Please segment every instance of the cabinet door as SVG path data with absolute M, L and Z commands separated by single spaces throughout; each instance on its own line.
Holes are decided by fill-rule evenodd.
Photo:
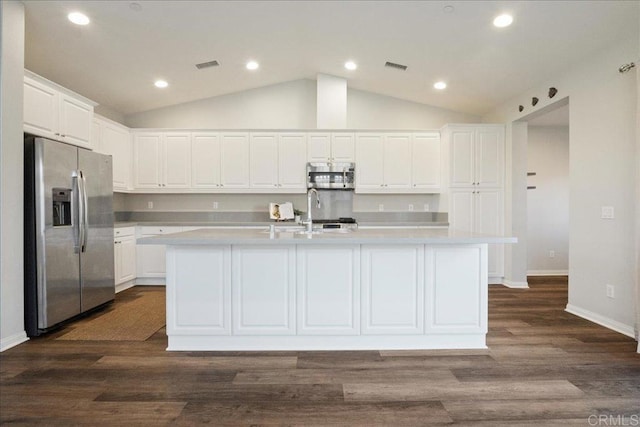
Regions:
M 310 133 L 307 137 L 307 156 L 308 162 L 328 162 L 331 156 L 331 135 L 328 133 Z
M 357 135 L 356 146 L 357 163 L 356 168 L 356 191 L 361 193 L 366 192 L 379 192 L 383 190 L 384 182 L 384 138 L 383 134 L 366 133 Z
M 100 153 L 104 153 L 102 146 L 102 129 L 103 127 L 102 122 L 94 118 L 92 122 L 91 140 L 90 144 L 92 149 Z
M 385 190 L 402 189 L 411 189 L 411 134 L 385 134 L 384 151 L 384 186 Z
M 150 278 L 159 277 L 164 278 L 166 275 L 166 247 L 163 245 L 137 245 L 136 262 L 137 277 L 144 278 Z
M 473 232 L 475 224 L 474 209 L 474 202 L 475 190 L 467 189 L 469 190 L 461 189 L 459 190 L 452 190 L 449 196 L 450 200 L 449 213 L 450 228 L 453 230 L 467 232 Z
M 163 187 L 170 188 L 189 188 L 191 175 L 190 171 L 191 167 L 191 135 L 188 133 L 165 133 L 162 156 L 163 160 L 163 174 L 164 178 Z
M 273 133 L 257 134 L 252 133 L 250 137 L 250 184 L 251 188 L 275 189 L 278 185 L 278 141 L 277 134 Z
M 333 133 L 331 136 L 331 162 L 355 162 L 355 135 L 352 133 Z
M 123 282 L 135 279 L 136 275 L 136 240 L 134 236 L 128 236 L 120 239 L 121 243 L 120 242 L 122 256 L 121 267 L 121 279 Z
M 419 190 L 431 190 L 436 191 L 440 190 L 441 182 L 441 147 L 439 134 L 414 134 L 412 144 L 412 188 Z
M 356 245 L 325 246 L 300 245 L 297 250 L 298 267 L 297 294 L 297 322 L 299 335 L 357 335 L 360 331 L 360 248 Z
M 477 129 L 475 137 L 475 152 L 476 158 L 475 165 L 476 185 L 483 187 L 500 187 L 503 185 L 504 153 L 504 129 L 501 127 L 493 127 Z
M 292 335 L 296 334 L 295 309 L 295 246 L 232 246 L 232 297 L 233 333 L 240 335 Z
M 483 234 L 498 236 L 503 234 L 503 225 L 502 221 L 503 215 L 503 191 L 500 189 L 491 190 L 485 189 L 476 192 L 474 196 L 475 212 L 475 218 L 474 231 Z M 490 244 L 488 250 L 488 270 L 489 276 L 504 276 L 504 262 L 503 251 L 504 245 L 500 244 Z
M 421 334 L 424 330 L 424 245 L 418 245 L 362 245 L 362 334 Z
M 162 182 L 161 178 L 162 138 L 162 133 L 154 133 L 142 134 L 135 134 L 134 141 L 134 188 L 156 189 L 161 188 Z
M 24 82 L 24 128 L 25 132 L 52 138 L 59 138 L 58 125 L 58 112 L 59 106 L 58 93 L 53 89 L 34 80 L 25 77 Z
M 126 281 L 122 279 L 122 262 L 123 260 L 122 249 L 119 238 L 114 238 L 114 277 L 115 285 L 118 285 Z
M 303 133 L 284 133 L 279 135 L 278 158 L 278 171 L 279 187 L 285 189 L 296 189 L 302 192 L 306 192 L 306 166 L 307 150 L 306 135 Z
M 249 138 L 247 133 L 223 133 L 221 136 L 221 187 L 226 188 L 249 188 L 249 178 L 250 174 L 249 169 Z
M 192 186 L 195 188 L 216 188 L 220 187 L 220 175 L 221 159 L 220 138 L 218 134 L 214 133 L 194 133 L 192 136 Z
M 131 146 L 130 133 L 126 130 L 107 123 L 102 125 L 101 134 L 100 152 L 112 155 L 113 179 L 113 189 L 127 190 L 130 186 L 130 179 L 132 150 Z
M 91 135 L 93 119 L 93 107 L 78 100 L 61 93 L 59 96 L 59 132 L 64 141 L 69 143 L 87 148 L 91 148 Z
M 450 169 L 450 183 L 451 187 L 462 187 L 475 185 L 475 171 L 474 142 L 475 133 L 473 129 L 455 130 L 450 131 L 449 139 L 451 156 Z

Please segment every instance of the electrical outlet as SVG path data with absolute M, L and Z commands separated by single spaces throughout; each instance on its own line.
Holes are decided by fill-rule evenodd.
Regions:
M 429 204 L 425 203 L 424 206 L 424 210 L 425 212 L 429 212 L 430 211 L 430 207 Z
M 154 205 L 152 201 L 148 201 L 148 209 L 153 209 L 153 207 Z
M 384 204 L 379 204 L 378 208 L 380 212 L 384 211 Z
M 614 219 L 614 207 L 612 206 L 602 206 L 601 209 L 601 218 L 604 219 Z
M 414 206 L 413 204 L 409 204 L 408 207 L 408 211 L 414 211 Z
M 550 250 L 549 253 L 549 258 L 555 258 L 555 252 L 554 250 Z
M 213 209 L 218 209 L 219 205 L 217 201 L 214 201 L 212 204 Z
M 613 285 L 607 284 L 606 287 L 606 296 L 613 299 L 614 297 L 615 299 L 615 292 L 614 287 Z

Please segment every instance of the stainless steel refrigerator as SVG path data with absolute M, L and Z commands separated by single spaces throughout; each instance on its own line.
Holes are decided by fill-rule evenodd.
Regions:
M 76 316 L 112 301 L 115 294 L 114 272 L 112 166 L 111 157 L 57 141 L 25 134 L 24 140 L 25 158 L 24 200 L 25 204 L 25 324 L 28 336 L 37 336 Z

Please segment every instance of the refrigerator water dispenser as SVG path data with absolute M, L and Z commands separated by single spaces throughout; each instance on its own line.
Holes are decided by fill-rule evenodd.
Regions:
M 72 224 L 71 217 L 72 219 L 71 208 L 71 189 L 65 188 L 52 188 L 53 212 L 53 227 L 66 226 L 71 226 Z

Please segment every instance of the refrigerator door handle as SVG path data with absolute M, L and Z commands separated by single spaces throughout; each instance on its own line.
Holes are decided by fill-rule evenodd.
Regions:
M 81 185 L 79 171 L 72 171 L 73 187 L 73 192 L 76 196 L 72 199 L 75 206 L 73 209 L 74 215 L 72 219 L 75 237 L 74 248 L 74 253 L 80 253 L 82 249 L 82 245 L 84 238 L 84 229 L 82 225 L 82 219 L 83 215 L 82 208 Z
M 86 184 L 86 180 L 82 171 L 78 171 L 79 205 L 79 229 L 80 231 L 79 236 L 80 252 L 86 252 L 87 236 L 87 205 Z

